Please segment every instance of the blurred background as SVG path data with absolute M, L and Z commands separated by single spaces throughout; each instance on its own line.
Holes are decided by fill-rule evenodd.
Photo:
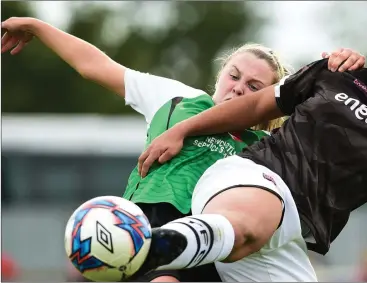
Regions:
M 95 84 L 84 80 L 72 69 L 35 39 L 19 56 L 1 55 L 1 97 L 2 125 L 1 186 L 2 230 L 1 234 L 2 276 L 3 281 L 79 281 L 65 256 L 63 238 L 65 225 L 72 212 L 83 202 L 93 197 L 103 195 L 122 195 L 128 177 L 144 144 L 146 126 L 143 118 L 124 105 L 124 100 Z M 215 59 L 224 51 L 250 41 L 264 44 L 274 49 L 282 59 L 296 68 L 320 58 L 322 52 L 344 47 L 354 48 L 367 56 L 366 23 L 367 2 L 276 2 L 174 2 L 143 2 L 139 1 L 113 2 L 50 2 L 15 2 L 1 1 L 1 17 L 3 21 L 12 16 L 31 16 L 44 20 L 97 46 L 115 60 L 130 68 L 176 79 L 211 93 L 214 85 L 217 66 Z M 321 281 L 367 281 L 367 206 L 354 212 L 346 228 L 337 239 L 326 257 L 311 253 L 311 257 Z

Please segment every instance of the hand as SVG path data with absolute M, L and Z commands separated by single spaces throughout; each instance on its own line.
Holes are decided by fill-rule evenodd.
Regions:
M 328 68 L 334 73 L 337 69 L 339 72 L 343 72 L 347 70 L 351 71 L 354 70 L 364 67 L 365 61 L 365 56 L 362 55 L 356 51 L 353 50 L 348 48 L 341 48 L 331 53 L 331 55 L 325 52 L 322 53 L 322 58 L 329 58 L 328 63 Z
M 18 53 L 32 40 L 33 36 L 29 29 L 30 23 L 32 19 L 30 18 L 21 18 L 13 17 L 1 23 L 1 28 L 5 30 L 5 33 L 2 38 L 1 43 L 1 53 L 7 52 L 12 49 L 10 53 L 14 55 Z
M 146 176 L 152 164 L 157 160 L 160 164 L 167 162 L 180 152 L 183 146 L 185 136 L 182 131 L 179 127 L 176 126 L 168 130 L 152 141 L 148 148 L 141 154 L 138 160 L 138 169 L 139 173 L 142 177 Z

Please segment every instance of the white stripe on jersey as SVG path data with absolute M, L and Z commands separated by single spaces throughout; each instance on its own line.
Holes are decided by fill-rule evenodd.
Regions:
M 275 97 L 279 98 L 280 96 L 280 86 L 284 85 L 285 80 L 291 75 L 288 75 L 284 77 L 279 81 L 279 83 L 275 85 L 275 90 L 274 88 L 275 93 Z

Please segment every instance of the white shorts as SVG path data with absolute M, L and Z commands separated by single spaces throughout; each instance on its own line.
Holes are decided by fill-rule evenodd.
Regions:
M 306 244 L 302 236 L 298 211 L 289 189 L 280 176 L 263 166 L 257 164 L 250 160 L 235 155 L 218 161 L 205 171 L 197 184 L 193 193 L 192 204 L 192 210 L 193 214 L 201 214 L 207 204 L 217 195 L 229 189 L 236 187 L 257 187 L 273 193 L 279 197 L 283 202 L 283 214 L 280 225 L 269 240 L 259 251 L 233 263 L 226 263 L 216 262 L 215 264 L 222 281 L 227 282 L 262 282 L 266 281 L 281 282 L 312 282 L 317 281 L 317 277 L 308 257 Z
M 206 170 L 198 182 L 194 190 L 192 200 L 192 214 L 200 214 L 203 210 L 208 202 L 217 195 L 229 189 L 236 187 L 257 187 L 261 189 L 264 189 L 275 194 L 282 200 L 284 200 L 284 190 L 289 191 L 282 179 L 276 174 L 267 168 L 257 164 L 250 160 L 236 155 L 219 160 Z

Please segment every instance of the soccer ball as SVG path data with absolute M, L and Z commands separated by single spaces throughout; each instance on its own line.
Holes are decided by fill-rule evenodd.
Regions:
M 67 255 L 73 264 L 85 278 L 94 281 L 113 281 L 118 282 L 128 278 L 136 272 L 141 266 L 146 258 L 150 247 L 151 239 L 151 228 L 148 220 L 140 208 L 133 203 L 123 198 L 112 196 L 102 196 L 90 200 L 78 207 L 67 222 L 65 233 L 65 247 Z

